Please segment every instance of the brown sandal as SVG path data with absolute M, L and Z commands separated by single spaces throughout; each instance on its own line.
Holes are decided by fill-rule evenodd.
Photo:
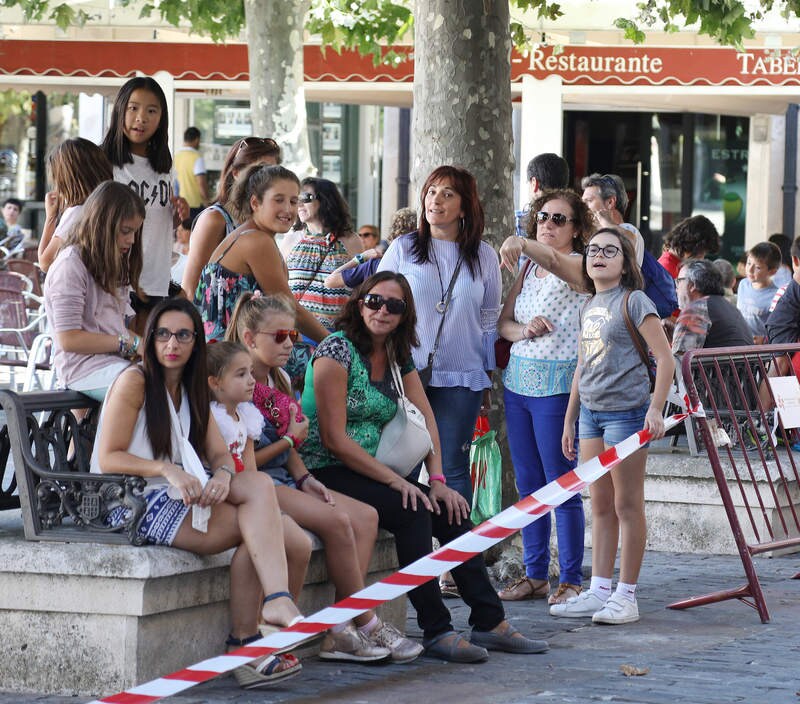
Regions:
M 534 599 L 543 599 L 547 597 L 550 591 L 550 583 L 546 580 L 536 580 L 526 577 L 522 577 L 509 585 L 504 589 L 498 592 L 498 595 L 501 600 L 514 601 Z
M 548 600 L 549 605 L 566 603 L 565 602 L 569 599 L 579 595 L 582 590 L 582 586 L 568 583 L 560 583 L 555 594 L 551 595 Z

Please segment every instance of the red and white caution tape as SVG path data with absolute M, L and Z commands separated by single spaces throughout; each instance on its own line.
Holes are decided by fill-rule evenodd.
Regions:
M 298 644 L 312 635 L 316 635 L 412 590 L 416 587 L 451 570 L 538 519 L 596 480 L 651 440 L 650 432 L 642 430 L 581 465 L 435 551 L 376 583 L 304 619 L 296 624 L 229 653 L 208 659 L 184 669 L 88 704 L 148 704 L 178 693 L 259 658 Z M 667 431 L 691 415 L 704 416 L 701 406 L 684 413 L 674 415 L 664 420 Z

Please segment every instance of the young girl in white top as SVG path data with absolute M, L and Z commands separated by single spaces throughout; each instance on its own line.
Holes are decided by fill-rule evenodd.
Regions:
M 295 329 L 296 302 L 287 294 L 263 294 L 246 292 L 240 296 L 229 323 L 227 337 L 243 343 L 251 355 L 256 383 L 255 404 L 265 419 L 264 430 L 255 452 L 258 468 L 272 476 L 281 510 L 293 518 L 300 526 L 314 532 L 324 542 L 328 575 L 336 590 L 336 600 L 342 599 L 362 588 L 377 535 L 378 517 L 374 508 L 340 493 L 331 491 L 309 473 L 296 448 L 302 444 L 308 434 L 308 423 L 292 395 L 288 375 L 281 367 L 287 362 L 298 333 Z M 354 618 L 354 622 L 335 627 L 327 634 L 321 646 L 320 657 L 333 660 L 360 662 L 382 660 L 390 656 L 393 662 L 407 662 L 416 658 L 423 650 L 422 646 L 406 638 L 390 624 L 382 622 L 372 609 Z
M 212 396 L 211 411 L 234 461 L 236 473 L 257 471 L 253 440 L 260 438 L 264 420 L 261 414 L 252 403 L 255 380 L 253 376 L 253 363 L 245 346 L 235 342 L 218 342 L 209 345 L 207 355 L 209 388 Z M 289 589 L 296 602 L 301 591 L 310 559 L 312 546 L 309 538 L 293 519 L 283 513 L 282 517 L 288 572 Z
M 172 187 L 172 159 L 168 144 L 168 117 L 166 97 L 158 83 L 150 77 L 135 77 L 126 82 L 118 93 L 113 108 L 109 128 L 101 145 L 113 167 L 113 178 L 137 192 L 145 203 L 146 215 L 143 230 L 144 263 L 140 284 L 145 300 L 131 299 L 135 310 L 143 313 L 169 292 L 171 255 L 174 227 L 190 215 L 186 200 L 174 198 Z

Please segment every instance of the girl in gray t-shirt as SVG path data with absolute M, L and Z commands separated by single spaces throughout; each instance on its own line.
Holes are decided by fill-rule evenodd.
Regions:
M 602 228 L 592 237 L 584 253 L 584 285 L 594 295 L 582 309 L 578 367 L 574 377 L 562 436 L 562 450 L 567 458 L 574 458 L 575 421 L 579 418 L 580 457 L 583 463 L 644 428 L 654 440 L 664 435 L 662 412 L 675 367 L 669 346 L 654 305 L 642 291 L 642 279 L 631 240 L 615 228 Z M 627 458 L 590 486 L 593 521 L 592 575 L 590 588 L 562 604 L 554 604 L 549 611 L 553 616 L 581 618 L 590 616 L 595 623 L 618 624 L 637 621 L 639 617 L 635 591 L 644 552 L 646 537 L 643 491 L 647 449 L 643 448 Z M 622 308 L 628 290 L 627 307 L 632 322 L 657 360 L 656 388 L 650 399 L 647 371 L 628 332 Z M 610 591 L 619 535 L 621 539 L 620 574 L 616 592 Z

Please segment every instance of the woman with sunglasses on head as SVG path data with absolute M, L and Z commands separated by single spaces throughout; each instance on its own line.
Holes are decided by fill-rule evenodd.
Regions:
M 469 530 L 469 505 L 464 497 L 446 485 L 442 470 L 439 436 L 433 411 L 426 397 L 410 352 L 417 342 L 414 301 L 405 276 L 391 272 L 379 272 L 365 281 L 345 306 L 337 323 L 338 331 L 325 339 L 317 348 L 307 371 L 302 405 L 309 418 L 309 434 L 301 450 L 306 467 L 329 488 L 375 507 L 380 527 L 393 533 L 401 568 L 431 552 L 433 534 L 444 544 Z M 482 557 L 477 555 L 453 570 L 453 575 L 470 610 L 471 643 L 454 631 L 437 582 L 429 581 L 408 593 L 423 632 L 423 645 L 430 655 L 454 662 L 481 662 L 488 658 L 487 648 L 520 653 L 543 652 L 548 644 L 525 638 L 505 620 L 502 604 L 491 586 Z M 381 431 L 398 410 L 399 387 L 424 416 L 433 446 L 424 461 L 432 479 L 430 488 L 404 478 L 376 458 Z
M 352 221 L 349 207 L 334 182 L 320 178 L 306 178 L 302 180 L 298 211 L 298 222 L 293 230 L 300 235 L 289 250 L 283 249 L 289 276 L 289 288 L 301 306 L 312 314 L 327 331 L 333 332 L 335 319 L 350 296 L 350 289 L 346 287 L 328 288 L 325 283 L 326 277 L 354 256 L 362 253 L 362 243 L 352 229 Z M 300 387 L 313 346 L 305 340 L 295 346 L 287 369 L 296 387 Z
M 287 281 L 287 270 L 275 241 L 276 235 L 288 230 L 296 219 L 300 184 L 296 174 L 283 167 L 257 164 L 247 168 L 236 182 L 231 194 L 231 202 L 236 211 L 246 215 L 245 221 L 222 241 L 213 252 L 210 261 L 202 270 L 195 300 L 202 313 L 207 339 L 223 339 L 234 307 L 241 293 L 259 290 L 264 293 L 290 293 Z M 322 340 L 328 332 L 313 315 L 297 304 L 297 325 L 303 333 L 316 341 Z
M 642 429 L 649 431 L 655 440 L 664 435 L 663 409 L 676 365 L 654 305 L 642 290 L 643 283 L 634 248 L 626 234 L 618 228 L 602 228 L 595 233 L 586 246 L 582 260 L 584 274 L 583 286 L 592 296 L 581 311 L 578 364 L 573 380 L 562 435 L 562 451 L 569 460 L 575 459 L 575 424 L 577 419 L 581 460 L 585 462 Z M 646 535 L 644 504 L 644 482 L 647 450 L 644 446 L 590 486 L 592 514 L 592 577 L 589 589 L 550 608 L 551 615 L 568 618 L 591 618 L 595 623 L 620 624 L 638 621 L 639 615 L 635 592 L 644 554 Z M 655 387 L 651 397 L 648 371 L 640 356 L 626 321 L 626 309 L 632 326 L 650 350 L 657 364 Z M 615 592 L 611 591 L 615 559 L 621 538 L 619 580 Z M 555 250 L 551 258 L 564 268 L 567 256 Z M 515 266 L 516 260 L 505 248 L 504 265 Z
M 230 566 L 230 592 L 231 630 L 226 646 L 236 649 L 259 638 L 258 615 L 269 625 L 281 629 L 303 619 L 287 590 L 287 571 L 280 514 L 272 482 L 262 472 L 234 472 L 234 462 L 210 410 L 205 341 L 200 317 L 194 305 L 182 298 L 163 300 L 153 309 L 146 324 L 141 365 L 123 372 L 109 391 L 98 426 L 91 464 L 93 472 L 130 474 L 146 478 L 144 497 L 148 506 L 137 533 L 151 544 L 174 546 L 200 555 L 215 554 L 235 547 Z M 246 688 L 259 687 L 298 672 L 301 667 L 294 657 L 268 656 L 234 670 L 238 682 Z M 125 517 L 112 513 L 108 519 L 111 524 Z
M 561 435 L 578 354 L 577 346 L 580 310 L 589 295 L 577 290 L 534 262 L 528 259 L 508 294 L 498 322 L 498 333 L 512 343 L 509 361 L 503 373 L 504 403 L 510 451 L 520 499 L 526 497 L 574 468 L 577 461 L 564 457 L 561 446 Z M 586 240 L 594 230 L 591 213 L 577 193 L 569 190 L 552 190 L 536 199 L 527 222 L 530 238 L 580 263 Z M 549 604 L 561 603 L 581 592 L 584 539 L 584 517 L 581 496 L 577 494 L 555 509 L 560 573 L 558 591 L 549 598 Z M 548 597 L 550 592 L 549 575 L 551 518 L 549 513 L 522 530 L 524 576 L 499 592 L 500 599 L 513 601 Z
M 236 228 L 243 216 L 238 212 L 229 213 L 231 193 L 235 180 L 245 168 L 254 164 L 277 165 L 281 164 L 281 151 L 279 145 L 271 138 L 248 137 L 240 140 L 232 146 L 224 161 L 217 187 L 216 201 L 199 215 L 193 223 L 188 255 L 181 282 L 181 287 L 189 300 L 194 300 L 201 271 L 208 262 L 214 250 L 224 238 Z

